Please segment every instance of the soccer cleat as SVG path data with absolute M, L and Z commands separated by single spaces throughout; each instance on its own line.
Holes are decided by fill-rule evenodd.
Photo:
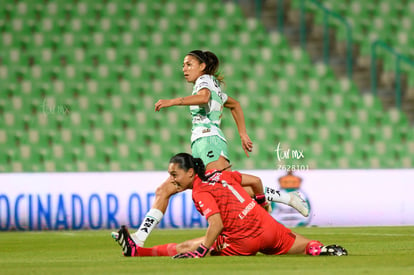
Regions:
M 137 240 L 136 234 L 130 234 L 130 236 L 137 246 L 144 247 L 144 242 L 143 242 L 138 239 Z M 111 232 L 111 237 L 116 241 L 117 241 L 119 234 L 118 232 Z
M 320 255 L 323 256 L 347 256 L 348 254 L 347 250 L 344 248 L 340 246 L 336 245 L 327 245 L 329 246 L 324 246 L 320 247 Z
M 290 200 L 288 204 L 290 206 L 297 210 L 300 213 L 305 217 L 307 217 L 309 214 L 309 207 L 308 203 L 304 200 L 302 198 L 299 193 L 300 192 L 290 192 L 289 194 L 290 196 Z
M 119 237 L 119 233 L 117 232 L 111 232 L 111 236 L 116 242 L 118 238 Z
M 137 252 L 137 246 L 133 240 L 132 239 L 125 225 L 122 225 L 120 230 L 116 233 L 117 232 L 112 232 L 112 238 L 116 237 L 116 239 L 115 239 L 122 248 L 124 257 L 125 256 L 136 256 Z

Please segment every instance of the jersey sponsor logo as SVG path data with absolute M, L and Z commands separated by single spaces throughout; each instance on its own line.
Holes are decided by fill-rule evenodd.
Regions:
M 209 151 L 207 154 L 207 157 L 212 158 L 214 157 L 214 155 L 213 151 Z
M 202 122 L 204 118 L 202 115 L 198 114 L 193 117 L 193 122 L 194 124 L 198 123 L 202 123 Z
M 145 220 L 143 227 L 143 228 L 140 229 L 140 231 L 144 231 L 144 232 L 148 233 L 148 228 L 149 228 L 154 224 L 155 220 L 156 219 L 152 219 L 147 217 Z

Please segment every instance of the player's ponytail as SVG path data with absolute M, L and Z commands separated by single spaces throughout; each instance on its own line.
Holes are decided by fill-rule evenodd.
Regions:
M 205 174 L 205 166 L 201 158 L 193 158 L 194 165 L 194 169 L 197 175 L 204 181 L 208 179 Z
M 175 155 L 170 159 L 170 163 L 174 163 L 179 165 L 179 167 L 185 171 L 187 171 L 191 168 L 193 168 L 195 172 L 199 177 L 200 179 L 204 181 L 208 179 L 205 174 L 205 167 L 203 162 L 202 159 L 198 158 L 193 158 L 193 156 L 187 153 L 180 153 Z

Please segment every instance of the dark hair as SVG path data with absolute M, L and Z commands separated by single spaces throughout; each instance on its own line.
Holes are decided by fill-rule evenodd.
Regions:
M 218 81 L 222 83 L 224 78 L 220 74 L 218 71 L 219 65 L 219 60 L 217 56 L 212 52 L 208 51 L 196 50 L 194 50 L 186 54 L 196 57 L 200 63 L 204 63 L 206 64 L 206 68 L 204 69 L 204 73 L 211 75 L 213 75 Z
M 180 153 L 175 155 L 170 159 L 170 163 L 174 163 L 179 165 L 179 167 L 185 171 L 187 171 L 191 168 L 193 168 L 201 180 L 205 181 L 209 178 L 205 175 L 205 167 L 203 162 L 201 158 L 195 158 L 191 155 L 187 153 Z

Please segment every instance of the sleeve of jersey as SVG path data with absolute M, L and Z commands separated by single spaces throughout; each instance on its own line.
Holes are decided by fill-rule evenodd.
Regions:
M 223 104 L 227 102 L 228 98 L 228 95 L 226 93 L 222 93 L 222 96 Z
M 211 92 L 212 88 L 212 84 L 210 79 L 205 76 L 202 76 L 198 78 L 195 84 L 195 88 L 194 92 L 196 93 L 202 89 L 205 88 L 209 89 Z
M 236 171 L 232 171 L 231 174 L 232 172 L 232 176 L 235 181 L 239 184 L 241 184 L 242 180 L 242 176 L 240 172 Z
M 193 193 L 193 199 L 197 210 L 207 219 L 212 215 L 220 212 L 217 204 L 214 198 L 210 193 L 206 192 L 196 192 L 198 193 Z

